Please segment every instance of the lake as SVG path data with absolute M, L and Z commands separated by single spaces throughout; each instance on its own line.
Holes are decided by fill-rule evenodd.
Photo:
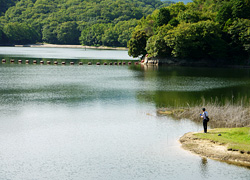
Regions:
M 203 130 L 202 124 L 186 119 L 176 120 L 169 117 L 157 115 L 156 111 L 159 107 L 180 106 L 197 103 L 204 99 L 208 100 L 216 98 L 220 101 L 233 100 L 244 98 L 248 101 L 250 84 L 250 69 L 228 69 L 173 67 L 146 67 L 138 65 L 101 66 L 93 65 L 41 65 L 0 63 L 0 179 L 24 180 L 79 180 L 86 179 L 93 180 L 136 180 L 195 179 L 246 180 L 250 179 L 250 169 L 200 157 L 182 149 L 178 139 L 187 132 Z M 126 51 L 68 49 L 62 48 L 30 48 L 0 47 L 0 59 L 5 58 L 9 63 L 9 59 L 34 59 L 72 61 L 90 61 L 94 63 L 98 61 L 138 61 L 126 55 Z

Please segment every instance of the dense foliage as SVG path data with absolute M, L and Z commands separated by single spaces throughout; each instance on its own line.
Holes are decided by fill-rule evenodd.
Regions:
M 237 64 L 246 63 L 246 61 L 250 55 L 250 0 L 194 0 L 194 2 L 186 5 L 180 2 L 167 7 L 162 8 L 159 10 L 155 10 L 152 14 L 142 18 L 138 23 L 128 44 L 130 55 L 135 57 L 149 55 L 149 57 L 154 57 L 163 58 L 170 57 L 192 59 L 194 60 L 207 59 L 213 60 L 213 62 L 217 62 L 231 64 Z M 147 40 L 141 47 L 145 47 L 146 52 L 134 46 L 141 40 L 135 38 L 141 38 L 138 34 L 144 35 Z
M 139 19 L 150 14 L 156 9 L 169 5 L 171 2 L 162 2 L 158 0 L 78 0 L 0 0 L 1 4 L 1 12 L 4 13 L 0 20 L 0 44 L 5 43 L 29 43 L 40 42 L 64 44 L 78 44 L 100 46 L 100 45 L 113 46 L 127 46 L 127 42 L 130 38 L 134 27 L 136 26 Z
M 19 0 L 0 0 L 0 15 L 4 14 L 6 10 L 10 7 L 15 5 L 15 3 Z

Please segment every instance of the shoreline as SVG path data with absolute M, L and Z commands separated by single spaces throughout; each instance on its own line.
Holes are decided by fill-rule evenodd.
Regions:
M 25 45 L 6 45 L 6 47 L 31 47 L 48 48 L 76 48 L 89 49 L 93 49 L 110 50 L 128 50 L 128 48 L 122 47 L 114 47 L 100 46 L 98 47 L 94 46 L 90 46 L 74 45 L 69 45 L 53 44 L 29 44 Z
M 150 66 L 155 66 L 162 65 L 171 66 L 198 67 L 205 67 L 203 66 L 210 67 L 215 67 L 234 68 L 245 68 L 250 69 L 250 65 L 223 65 L 221 64 L 219 65 L 208 63 L 209 61 L 203 59 L 203 60 L 196 62 L 198 61 L 192 61 L 185 59 L 177 59 L 172 57 L 170 58 L 150 58 L 147 63 L 142 63 L 143 65 Z M 24 44 L 19 45 L 13 44 L 1 44 L 0 47 L 25 47 L 44 48 L 70 48 L 89 49 L 109 50 L 123 50 L 128 52 L 129 48 L 123 47 L 118 47 L 98 46 L 92 46 L 74 45 L 54 44 L 47 44 L 39 43 L 37 44 Z
M 182 136 L 179 140 L 182 146 L 182 148 L 202 157 L 204 157 L 224 162 L 231 164 L 247 167 L 250 167 L 250 154 L 242 154 L 241 152 L 237 151 L 230 151 L 227 149 L 227 145 L 223 144 L 210 140 L 201 139 L 195 136 L 196 133 L 199 133 L 197 132 L 189 132 Z
M 250 60 L 249 58 L 249 63 L 245 65 L 241 65 L 233 64 L 226 65 L 222 63 L 215 63 L 209 59 L 202 59 L 198 61 L 197 60 L 189 59 L 183 59 L 171 57 L 165 58 L 149 58 L 145 57 L 141 60 L 145 61 L 142 64 L 151 66 L 156 65 L 161 65 L 185 67 L 197 67 L 216 68 L 245 68 L 249 69 L 250 67 Z

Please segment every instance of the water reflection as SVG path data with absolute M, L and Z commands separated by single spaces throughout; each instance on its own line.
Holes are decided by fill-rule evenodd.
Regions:
M 154 102 L 157 107 L 176 106 L 174 107 L 200 104 L 203 99 L 208 102 L 217 100 L 218 102 L 223 104 L 228 101 L 235 101 L 233 102 L 242 101 L 245 103 L 249 103 L 250 97 L 250 92 L 249 90 L 250 86 L 249 69 L 221 69 L 217 68 L 213 69 L 209 68 L 169 67 L 159 66 L 143 66 L 141 67 L 130 67 L 131 70 L 141 72 L 142 76 L 139 76 L 138 79 L 143 81 L 151 87 L 150 89 L 146 89 L 143 93 L 138 94 L 138 98 L 142 101 L 149 102 Z
M 159 68 L 159 66 L 157 65 L 140 65 L 141 70 L 144 71 L 157 71 Z
M 207 158 L 203 157 L 202 159 L 201 157 L 200 167 L 201 173 L 204 178 L 207 178 L 208 176 L 208 162 Z

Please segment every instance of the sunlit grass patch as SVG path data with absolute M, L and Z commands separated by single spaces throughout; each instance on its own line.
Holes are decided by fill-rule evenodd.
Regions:
M 213 129 L 211 130 L 207 133 L 198 133 L 194 135 L 198 137 L 198 138 L 211 140 L 222 144 L 227 144 L 228 149 L 236 150 L 240 151 L 244 151 L 246 152 L 250 151 L 250 127 L 244 127 L 242 128 L 223 128 Z M 218 135 L 221 134 L 221 136 Z

